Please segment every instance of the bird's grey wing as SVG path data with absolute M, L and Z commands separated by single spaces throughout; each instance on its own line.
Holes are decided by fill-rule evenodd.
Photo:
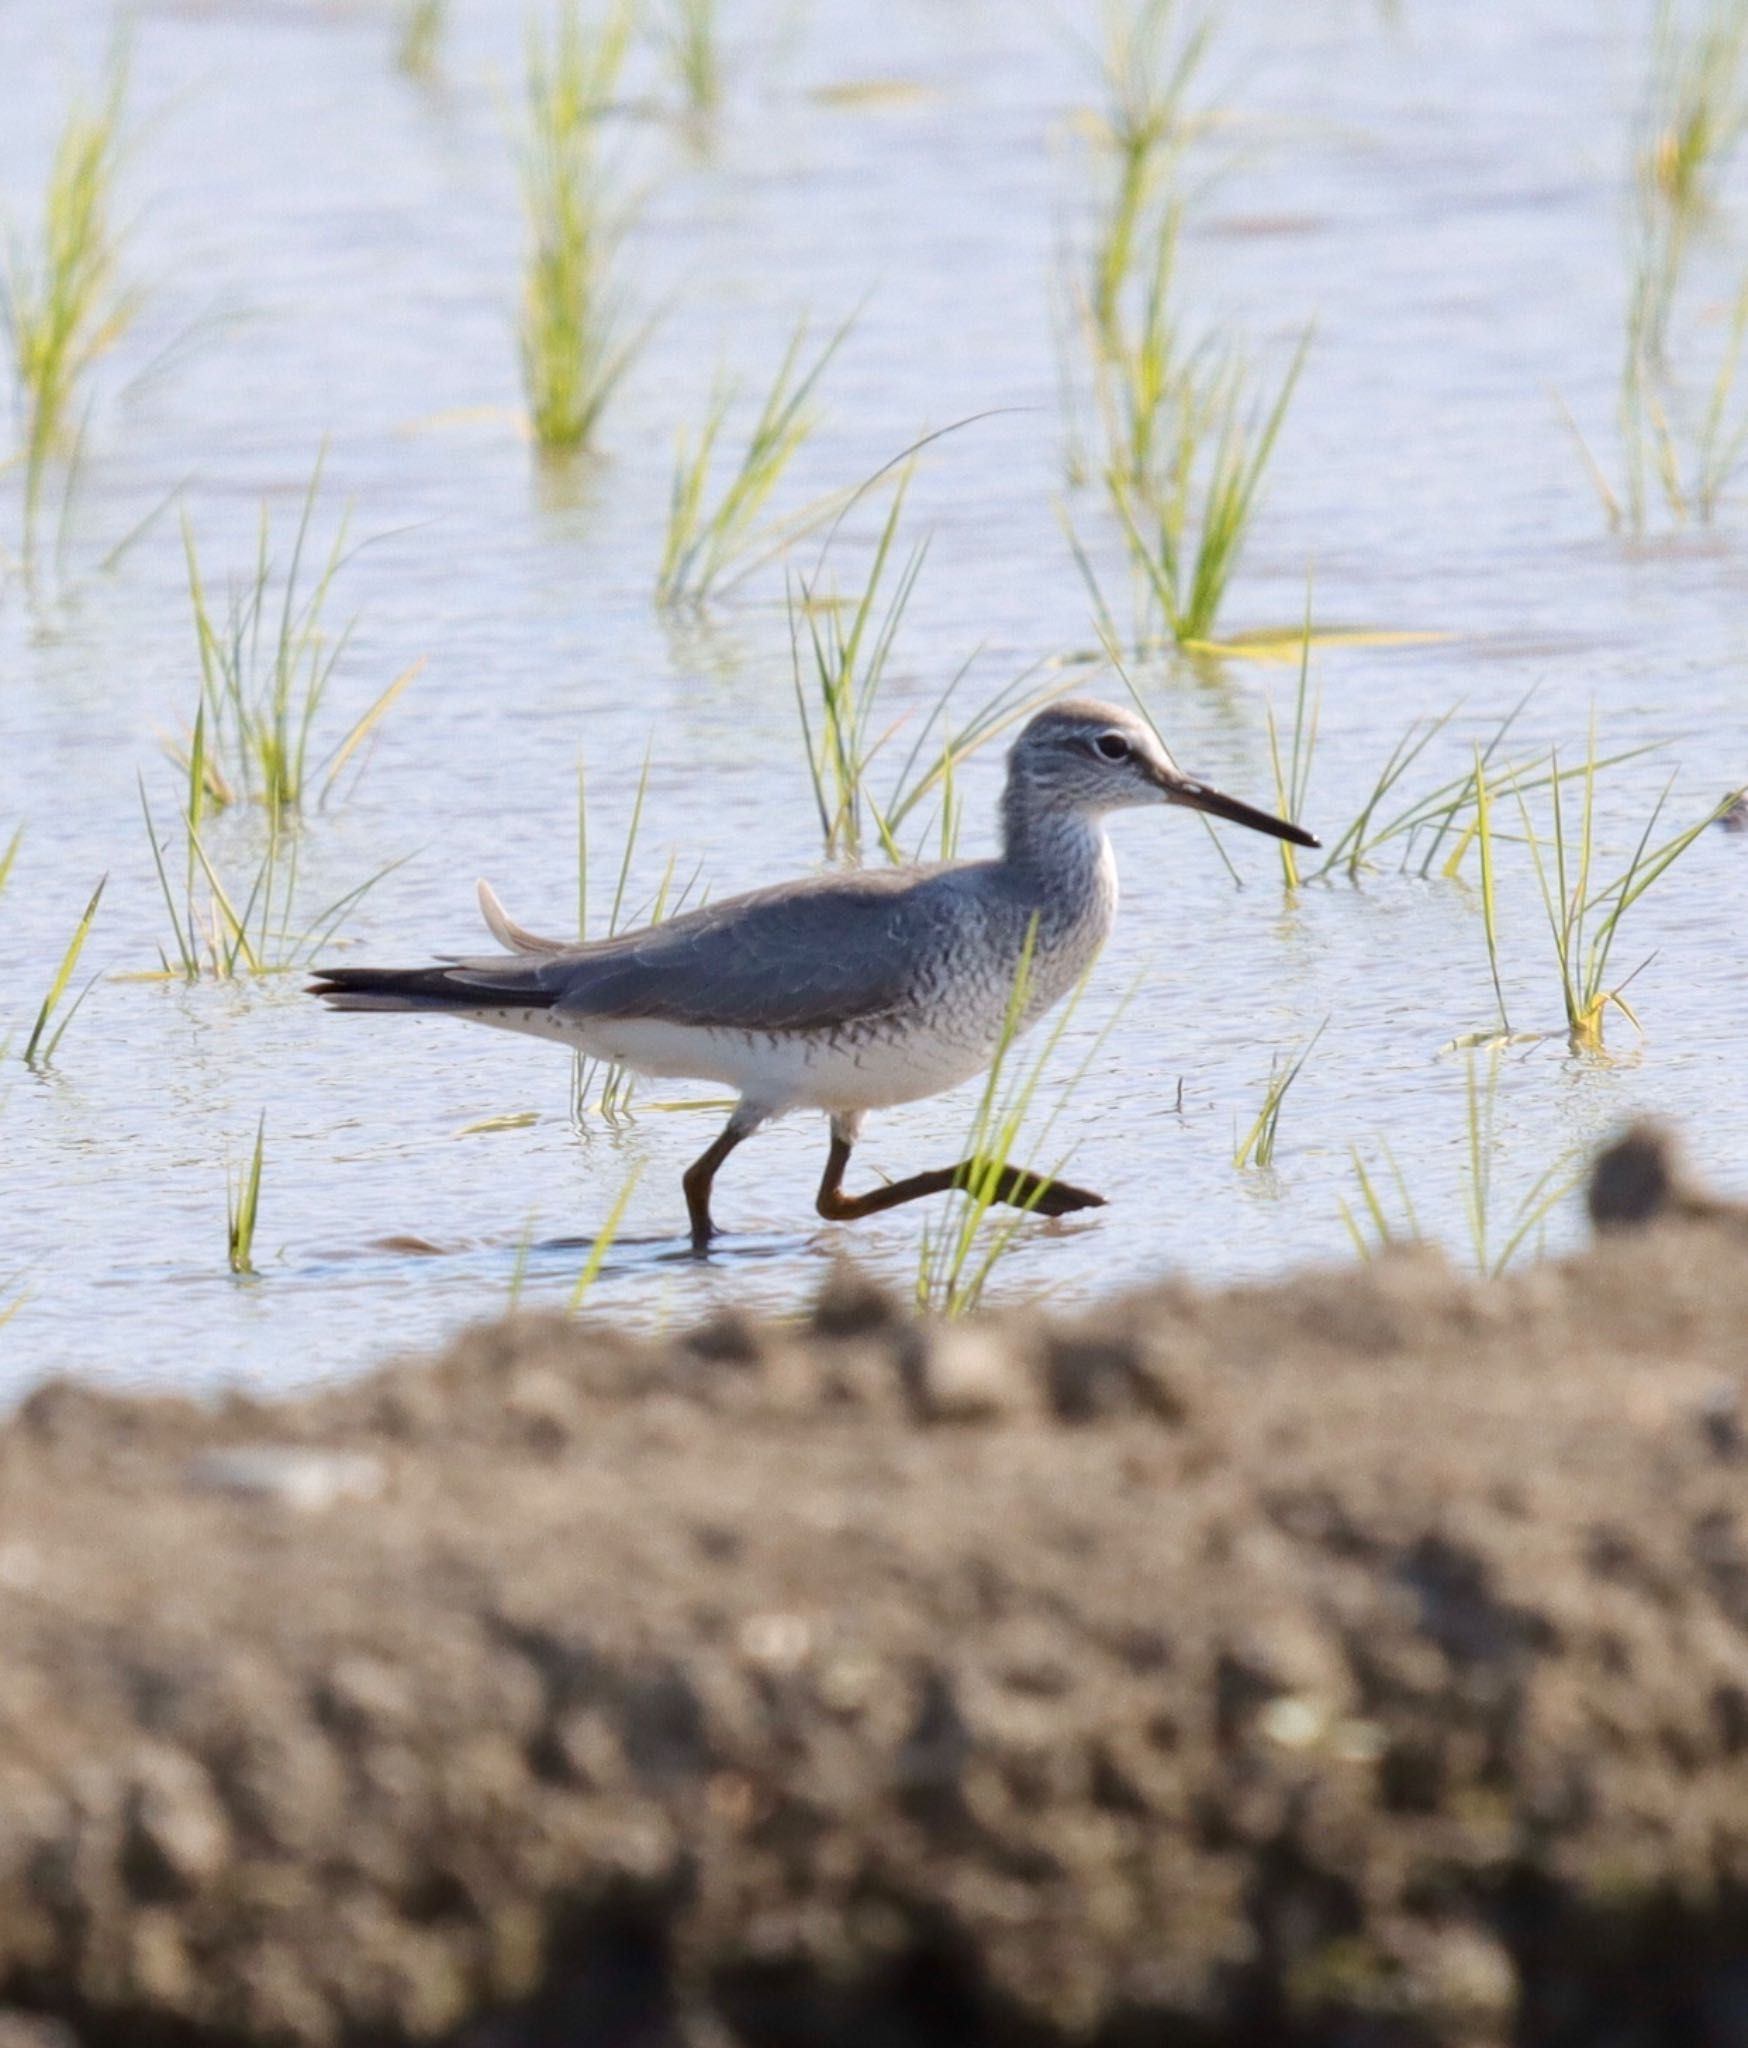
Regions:
M 536 972 L 554 992 L 554 1011 L 585 1018 L 648 1018 L 682 1024 L 758 1031 L 807 1032 L 868 1020 L 901 1009 L 943 969 L 965 924 L 965 903 L 941 875 L 874 874 L 782 886 L 693 911 L 657 927 L 543 962 Z

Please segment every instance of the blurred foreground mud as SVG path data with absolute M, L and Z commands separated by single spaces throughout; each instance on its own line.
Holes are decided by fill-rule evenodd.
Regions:
M 288 1406 L 110 1399 L 66 1385 L 39 1391 L 0 1439 L 0 2048 L 437 2042 L 463 2048 L 1135 2048 L 1153 2044 L 1719 2048 L 1748 2038 L 1748 1216 L 1687 1189 L 1648 1139 L 1598 1166 L 1594 1251 L 1480 1286 L 1425 1253 L 1223 1293 L 1172 1283 L 1071 1321 L 1028 1316 L 928 1331 L 846 1274 L 803 1328 L 718 1320 L 660 1345 L 556 1321 L 510 1321 L 346 1390 Z

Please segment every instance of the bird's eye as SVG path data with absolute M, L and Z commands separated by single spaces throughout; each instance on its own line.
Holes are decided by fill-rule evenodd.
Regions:
M 1132 749 L 1128 740 L 1116 732 L 1108 732 L 1098 736 L 1094 743 L 1096 750 L 1101 757 L 1110 762 L 1121 762 L 1130 758 Z

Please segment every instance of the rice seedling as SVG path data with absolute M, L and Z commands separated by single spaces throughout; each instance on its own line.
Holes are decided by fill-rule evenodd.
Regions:
M 1465 1080 L 1468 1129 L 1466 1208 L 1476 1272 L 1494 1278 L 1509 1265 L 1560 1202 L 1579 1184 L 1583 1167 L 1574 1167 L 1570 1153 L 1548 1166 L 1523 1195 L 1505 1222 L 1503 1242 L 1496 1242 L 1493 1181 L 1496 1140 L 1497 1089 L 1500 1053 L 1497 1048 L 1490 1050 L 1485 1088 L 1476 1081 L 1476 1055 L 1469 1055 Z
M 979 1306 L 991 1278 L 1064 1161 L 1038 1179 L 1026 1204 L 1004 1208 L 998 1221 L 989 1221 L 996 1195 L 1017 1150 L 1041 1084 L 1084 993 L 1085 981 L 1060 1008 L 1039 1050 L 1027 1060 L 1016 1060 L 1016 1045 L 1030 1020 L 1036 920 L 1021 955 L 994 1053 L 971 1121 L 965 1153 L 968 1166 L 957 1185 L 944 1220 L 924 1224 L 920 1242 L 915 1293 L 920 1310 L 953 1319 Z M 1034 1143 L 1046 1144 L 1055 1121 L 1098 1054 L 1116 1014 L 1093 1041 L 1080 1066 L 1062 1088 Z
M 691 113 L 700 117 L 713 113 L 721 101 L 723 80 L 719 44 L 716 0 L 667 0 L 662 30 L 666 51 Z
M 1119 343 L 1122 299 L 1136 263 L 1147 213 L 1172 157 L 1190 137 L 1194 124 L 1186 112 L 1187 97 L 1207 52 L 1214 24 L 1211 12 L 1189 20 L 1177 0 L 1105 0 L 1101 78 L 1104 102 L 1099 139 L 1114 161 L 1114 180 L 1096 238 L 1088 296 L 1096 335 L 1108 346 Z
M 1054 682 L 1038 683 L 1043 664 L 1033 664 L 1000 688 L 962 723 L 948 724 L 947 712 L 975 660 L 975 655 L 960 668 L 916 727 L 912 742 L 883 799 L 868 802 L 883 853 L 896 864 L 920 856 L 930 840 L 937 844 L 940 859 L 956 857 L 962 812 L 956 788 L 959 765 L 1030 716 L 1059 692 Z M 925 818 L 920 844 L 909 852 L 899 844 L 898 833 L 930 801 L 937 807 L 932 818 Z M 884 751 L 884 739 L 874 753 Z
M 1531 794 L 1582 774 L 1582 769 L 1560 768 L 1549 753 L 1516 765 L 1496 761 L 1531 698 L 1530 691 L 1497 722 L 1469 770 L 1393 807 L 1389 801 L 1415 764 L 1460 713 L 1462 705 L 1411 720 L 1384 760 L 1360 809 L 1344 829 L 1331 838 L 1324 861 L 1307 879 L 1324 880 L 1340 872 L 1351 880 L 1379 867 L 1386 848 L 1400 846 L 1397 871 L 1427 877 L 1437 869 L 1447 880 L 1456 878 L 1479 834 L 1482 802 L 1491 807 L 1502 798 Z M 1598 772 L 1640 757 L 1648 747 L 1634 747 L 1597 761 Z
M 1474 786 L 1475 790 L 1476 834 L 1479 849 L 1480 881 L 1484 931 L 1493 986 L 1501 1031 L 1509 1035 L 1511 1030 L 1500 967 L 1492 824 L 1492 802 L 1486 780 L 1486 771 L 1481 749 L 1477 746 L 1475 752 Z
M 1517 802 L 1555 950 L 1569 1039 L 1575 1051 L 1601 1050 L 1607 1013 L 1612 1007 L 1641 1029 L 1624 991 L 1650 961 L 1643 960 L 1618 982 L 1610 977 L 1610 962 L 1625 915 L 1736 799 L 1733 791 L 1696 821 L 1657 845 L 1652 843 L 1674 783 L 1667 783 L 1648 816 L 1627 866 L 1605 884 L 1594 881 L 1596 763 L 1594 725 L 1581 781 L 1578 817 L 1569 825 L 1557 758 L 1550 788 L 1550 838 L 1543 837 L 1521 792 Z
M 567 1301 L 567 1313 L 574 1314 L 580 1310 L 605 1261 L 617 1236 L 642 1172 L 640 1165 L 633 1168 L 623 1184 L 605 1221 L 596 1236 Z
M 1168 395 L 1167 441 L 1150 474 L 1138 485 L 1115 467 L 1107 471 L 1107 487 L 1130 553 L 1166 635 L 1180 645 L 1205 642 L 1213 629 L 1255 517 L 1262 486 L 1310 345 L 1306 332 L 1272 398 L 1257 394 L 1243 359 L 1229 355 L 1181 372 Z
M 827 857 L 857 861 L 864 851 L 868 770 L 883 738 L 873 730 L 872 716 L 892 645 L 927 552 L 927 541 L 917 544 L 906 560 L 883 612 L 876 613 L 912 473 L 908 468 L 900 477 L 862 591 L 845 616 L 835 593 L 821 594 L 805 581 L 788 592 L 793 682 Z M 804 629 L 819 722 L 817 735 L 808 708 L 810 692 L 803 680 L 802 636 Z
M 1733 403 L 1744 342 L 1748 337 L 1748 284 L 1739 288 L 1702 402 L 1689 394 L 1703 388 L 1696 363 L 1672 364 L 1670 343 L 1678 292 L 1697 217 L 1707 207 L 1748 123 L 1748 8 L 1739 0 L 1711 0 L 1694 20 L 1679 0 L 1661 0 L 1654 19 L 1647 89 L 1636 125 L 1630 254 L 1623 357 L 1616 416 L 1621 462 L 1619 481 L 1611 478 L 1562 400 L 1559 406 L 1611 526 L 1641 534 L 1657 501 L 1677 524 L 1710 522 L 1748 447 L 1748 414 Z
M 366 893 L 402 862 L 391 862 L 308 919 L 301 917 L 300 846 L 295 832 L 270 816 L 245 889 L 227 884 L 203 830 L 206 789 L 203 719 L 198 719 L 188 765 L 188 796 L 178 814 L 182 832 L 180 888 L 172 880 L 166 844 L 158 830 L 142 777 L 137 784 L 154 865 L 173 934 L 173 954 L 159 948 L 160 974 L 190 982 L 266 976 L 294 971 L 326 946 Z
M 1166 206 L 1152 234 L 1154 254 L 1147 290 L 1132 332 L 1118 307 L 1107 325 L 1095 330 L 1094 395 L 1104 443 L 1106 474 L 1115 473 L 1132 487 L 1143 487 L 1166 453 L 1162 443 L 1172 405 L 1193 367 L 1177 323 L 1172 292 L 1182 212 L 1176 201 Z
M 677 854 L 671 849 L 653 896 L 638 901 L 630 900 L 630 881 L 646 803 L 651 755 L 646 751 L 621 852 L 605 929 L 596 936 L 610 938 L 626 927 L 658 924 L 684 909 L 698 887 L 701 865 L 676 889 Z M 612 1124 L 630 1116 L 636 1077 L 623 1064 L 591 1058 L 578 1052 L 573 1057 L 572 1094 L 574 1119 L 580 1124 L 593 1113 Z M 590 844 L 586 771 L 580 758 L 577 771 L 578 937 L 581 942 L 591 937 L 589 905 Z
M 40 1068 L 51 1064 L 68 1027 L 94 985 L 95 977 L 77 995 L 58 1024 L 54 1021 L 66 996 L 94 922 L 107 884 L 107 875 L 97 885 L 73 933 L 55 975 L 41 1005 L 22 1056 L 27 1065 Z
M 719 386 L 694 447 L 682 432 L 671 491 L 667 536 L 656 589 L 658 604 L 703 606 L 730 566 L 755 551 L 762 559 L 820 525 L 843 502 L 835 496 L 805 512 L 773 536 L 760 530 L 759 519 L 787 467 L 815 425 L 809 405 L 822 375 L 850 331 L 854 316 L 835 332 L 809 365 L 802 367 L 809 323 L 799 323 L 776 373 L 739 460 L 712 504 L 707 504 L 717 446 L 737 392 L 732 385 Z
M 1702 404 L 1695 404 L 1678 382 L 1665 353 L 1672 279 L 1655 280 L 1640 266 L 1632 288 L 1616 421 L 1620 452 L 1620 479 L 1611 478 L 1564 401 L 1556 401 L 1611 528 L 1643 534 L 1658 504 L 1675 524 L 1710 524 L 1748 454 L 1748 409 L 1736 401 L 1744 345 L 1748 343 L 1748 283 L 1737 291 Z
M 246 1168 L 238 1175 L 227 1174 L 227 1227 L 228 1265 L 234 1275 L 254 1276 L 253 1249 L 264 1160 L 265 1111 L 259 1120 L 251 1158 Z
M 119 339 L 137 311 L 137 294 L 120 282 L 121 243 L 113 221 L 114 188 L 121 157 L 127 74 L 124 60 L 116 59 L 100 97 L 71 107 L 56 146 L 44 196 L 37 247 L 29 251 L 14 237 L 8 253 L 1 299 L 22 408 L 27 547 L 49 459 L 73 447 L 80 389 L 94 363 Z
M 396 57 L 400 69 L 410 78 L 421 80 L 430 78 L 435 72 L 441 43 L 448 17 L 449 0 L 401 0 Z
M 1252 1165 L 1265 1170 L 1272 1168 L 1277 1144 L 1279 1120 L 1286 1098 L 1327 1027 L 1327 1017 L 1296 1054 L 1288 1059 L 1277 1058 L 1271 1062 L 1270 1077 L 1259 1112 L 1246 1133 L 1236 1143 L 1233 1163 L 1240 1168 Z
M 1474 1269 L 1483 1277 L 1498 1277 L 1533 1243 L 1539 1244 L 1549 1216 L 1583 1179 L 1583 1166 L 1570 1151 L 1543 1170 L 1502 1217 L 1496 1186 L 1497 1109 L 1500 1051 L 1496 1043 L 1487 1050 L 1485 1081 L 1479 1078 L 1477 1054 L 1470 1052 L 1465 1077 L 1466 1129 L 1462 1170 L 1464 1217 Z M 1338 1207 L 1358 1255 L 1367 1261 L 1390 1247 L 1429 1242 L 1415 1207 L 1407 1179 L 1388 1144 L 1381 1147 L 1395 1201 L 1387 1201 L 1381 1175 L 1375 1174 L 1355 1146 L 1350 1153 L 1359 1190 L 1358 1209 L 1340 1197 Z
M 628 335 L 613 272 L 620 232 L 608 206 L 596 144 L 600 117 L 610 104 L 629 48 L 634 19 L 632 0 L 617 0 L 596 30 L 586 28 L 575 0 L 565 0 L 557 15 L 550 44 L 533 28 L 529 33 L 526 73 L 528 132 L 521 175 L 529 240 L 520 328 L 522 374 L 535 440 L 544 451 L 563 453 L 588 446 L 610 399 L 636 353 L 640 337 Z
M 275 821 L 313 802 L 326 804 L 361 749 L 423 667 L 422 660 L 401 671 L 324 754 L 315 752 L 316 725 L 356 622 L 331 629 L 326 613 L 338 575 L 357 550 L 348 548 L 348 519 L 344 514 L 312 574 L 307 565 L 325 458 L 319 457 L 305 493 L 283 577 L 275 569 L 271 512 L 262 504 L 251 574 L 220 613 L 209 598 L 192 524 L 183 519 L 184 552 L 202 676 L 202 715 L 208 722 L 203 764 L 206 797 L 220 808 L 240 794 L 261 802 Z
M 1292 820 L 1304 816 L 1312 758 L 1315 750 L 1321 698 L 1308 696 L 1311 637 L 1311 590 L 1308 582 L 1305 623 L 1296 693 L 1291 748 L 1284 764 L 1272 700 L 1265 705 L 1271 764 L 1279 816 Z M 1291 891 L 1301 884 L 1296 848 L 1284 840 L 1279 842 L 1285 886 Z
M 1356 1146 L 1350 1147 L 1350 1155 L 1360 1193 L 1361 1211 L 1357 1213 L 1344 1198 L 1338 1197 L 1338 1207 L 1358 1256 L 1368 1261 L 1377 1251 L 1405 1244 L 1418 1244 L 1425 1241 L 1405 1176 L 1387 1143 L 1382 1148 L 1401 1213 L 1399 1220 L 1391 1217 L 1378 1182 Z
M 926 541 L 911 549 L 882 608 L 882 590 L 893 553 L 909 477 L 907 470 L 894 495 L 864 585 L 853 601 L 819 591 L 817 583 L 790 583 L 788 598 L 793 678 L 802 735 L 826 856 L 856 864 L 876 846 L 895 864 L 914 856 L 898 836 L 931 802 L 938 808 L 928 837 L 938 837 L 946 859 L 956 844 L 958 812 L 954 782 L 961 763 L 1027 716 L 1055 691 L 1037 684 L 1037 666 L 1021 672 L 960 724 L 949 722 L 949 710 L 976 657 L 964 663 L 921 719 L 883 797 L 871 787 L 875 766 L 892 748 L 905 719 L 876 723 L 881 687 L 897 632 L 928 550 Z
M 1639 121 L 1637 176 L 1644 193 L 1683 213 L 1707 202 L 1748 125 L 1748 104 L 1743 61 L 1748 42 L 1748 13 L 1739 0 L 1708 0 L 1697 23 L 1688 19 L 1682 0 L 1660 0 L 1653 22 L 1647 90 Z
M 29 1298 L 27 1293 L 20 1293 L 0 1304 L 0 1329 L 20 1313 Z
M 512 1270 L 505 1311 L 506 1315 L 515 1315 L 520 1309 L 535 1232 L 535 1217 L 531 1214 L 518 1242 Z
M 4 890 L 6 884 L 12 874 L 23 839 L 23 829 L 22 825 L 15 829 L 4 850 L 0 852 L 0 890 Z

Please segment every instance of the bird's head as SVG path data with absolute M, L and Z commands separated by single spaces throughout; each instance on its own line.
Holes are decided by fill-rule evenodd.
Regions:
M 1066 811 L 1094 817 L 1121 808 L 1166 804 L 1190 808 L 1309 848 L 1320 843 L 1300 826 L 1234 799 L 1182 772 L 1146 721 L 1132 710 L 1080 698 L 1060 701 L 1035 715 L 1022 730 L 1009 754 L 1009 801 L 1031 812 Z

